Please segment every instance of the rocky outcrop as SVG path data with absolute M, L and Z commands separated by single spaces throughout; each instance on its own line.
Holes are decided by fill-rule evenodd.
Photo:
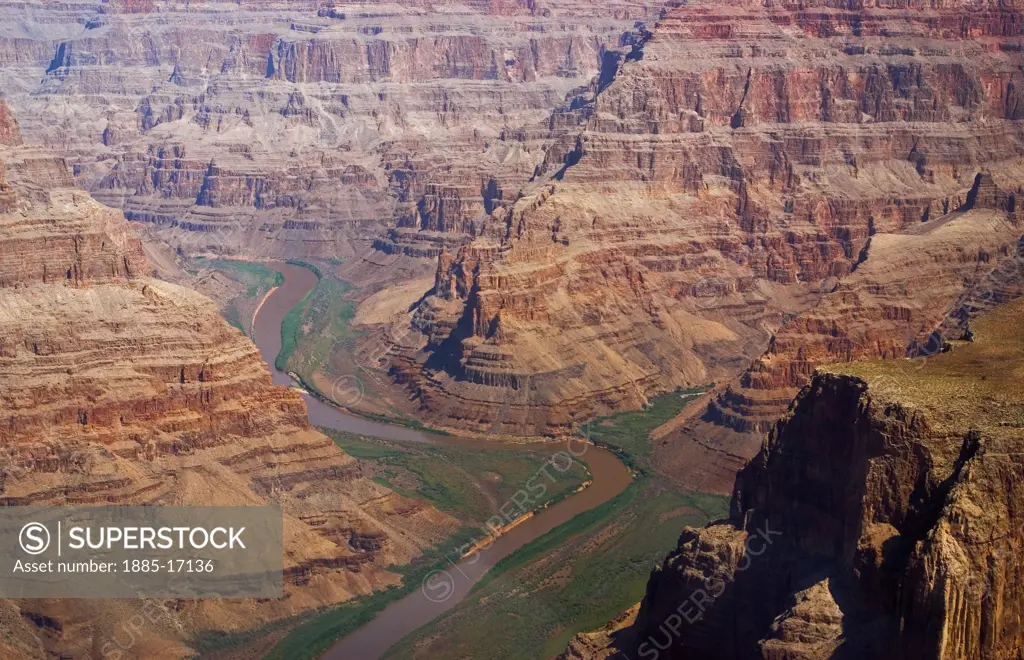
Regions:
M 412 392 L 417 412 L 437 424 L 514 433 L 557 432 L 595 414 L 643 404 L 647 397 L 683 385 L 732 380 L 768 348 L 769 352 L 746 378 L 714 402 L 709 421 L 751 434 L 772 424 L 818 360 L 898 355 L 938 325 L 959 299 L 1015 248 L 1015 200 L 1022 181 L 1020 157 L 1024 128 L 1016 114 L 1022 26 L 1016 9 L 994 2 L 970 9 L 963 5 L 797 4 L 677 2 L 572 104 L 551 117 L 544 161 L 514 204 L 473 225 L 474 242 L 439 256 L 438 286 L 407 323 L 412 332 L 392 364 L 393 376 Z M 1005 204 L 967 199 L 977 176 L 989 170 Z M 821 335 L 806 355 L 774 359 L 774 355 L 802 346 L 806 334 Z M 990 222 L 975 210 L 954 224 L 949 214 L 970 206 L 989 208 L 1000 217 Z M 916 312 L 892 303 L 902 287 L 915 298 Z M 856 319 L 838 318 L 850 305 L 866 308 Z M 871 278 L 891 279 L 888 293 L 876 291 Z M 914 280 L 906 286 L 892 277 L 894 267 Z M 921 240 L 888 236 L 922 233 Z
M 573 637 L 565 651 L 559 655 L 558 660 L 604 660 L 615 655 L 614 642 L 616 636 L 628 633 L 628 626 L 633 625 L 639 608 L 639 604 L 621 615 L 600 630 L 588 633 L 581 633 Z
M 12 207 L 6 221 L 0 228 L 0 242 L 4 246 L 0 256 L 0 288 L 24 288 L 39 284 L 67 284 L 76 287 L 92 284 L 115 282 L 146 275 L 146 264 L 140 241 L 131 231 L 120 213 L 96 203 L 84 192 L 72 188 L 52 191 L 34 191 L 37 196 L 41 192 L 48 197 L 49 204 L 44 206 L 31 199 L 25 199 L 20 205 L 22 213 L 16 216 Z M 9 172 L 16 183 L 23 170 L 24 161 L 15 156 L 7 159 Z
M 301 1 L 205 3 L 200 10 L 187 3 L 160 0 L 144 3 L 68 3 L 38 6 L 26 13 L 20 2 L 0 3 L 5 29 L 0 40 L 1 79 L 29 137 L 71 157 L 79 182 L 101 202 L 124 210 L 129 219 L 152 223 L 167 242 L 194 252 L 348 257 L 375 238 L 396 254 L 436 256 L 430 237 L 454 232 L 462 243 L 471 224 L 519 190 L 542 160 L 547 133 L 534 131 L 569 94 L 597 73 L 607 53 L 619 48 L 636 21 L 653 17 L 661 3 L 653 0 L 558 0 L 554 2 L 385 3 Z M 387 237 L 381 230 L 397 225 L 430 232 L 422 242 L 417 231 Z
M 806 659 L 881 657 L 899 659 L 942 659 L 1016 657 L 1024 646 L 1018 621 L 1024 601 L 1018 550 L 1024 539 L 1024 519 L 1020 510 L 1024 437 L 1024 397 L 1018 375 L 1024 364 L 1023 303 L 1004 305 L 970 324 L 971 340 L 929 359 L 853 363 L 820 370 L 767 437 L 761 451 L 737 476 L 729 519 L 683 532 L 678 546 L 652 575 L 631 639 L 620 647 L 629 657 Z
M 818 365 L 868 359 L 935 355 L 948 341 L 963 338 L 969 320 L 997 305 L 1024 296 L 1024 230 L 1014 209 L 1018 192 L 1016 167 L 1007 167 L 996 177 L 979 173 L 976 185 L 950 198 L 949 212 L 898 234 L 874 234 L 861 252 L 854 272 L 842 279 L 825 283 L 827 290 L 814 307 L 788 320 L 772 337 L 766 351 L 739 377 L 731 380 L 714 392 L 703 414 L 689 418 L 656 449 L 657 460 L 664 473 L 693 487 L 727 490 L 733 472 L 758 450 L 760 438 L 785 412 L 793 396 L 808 380 Z M 990 202 L 976 193 L 988 188 Z M 997 177 L 1006 183 L 1002 189 L 993 182 Z
M 454 530 L 455 521 L 422 503 L 403 498 L 363 476 L 360 466 L 308 423 L 305 406 L 296 392 L 274 385 L 255 345 L 221 319 L 213 302 L 191 291 L 147 277 L 149 268 L 138 241 L 119 212 L 102 206 L 81 191 L 65 187 L 71 178 L 60 159 L 23 147 L 0 150 L 9 182 L 0 183 L 15 201 L 0 213 L 0 410 L 0 503 L 4 505 L 235 505 L 280 504 L 285 514 L 285 598 L 262 600 L 151 601 L 144 604 L 119 601 L 12 600 L 0 602 L 4 657 L 83 657 L 124 639 L 125 621 L 146 606 L 162 611 L 127 650 L 119 645 L 120 658 L 189 657 L 189 642 L 200 630 L 240 631 L 351 598 L 398 581 L 386 567 L 407 562 Z M 64 174 L 34 178 L 39 171 Z

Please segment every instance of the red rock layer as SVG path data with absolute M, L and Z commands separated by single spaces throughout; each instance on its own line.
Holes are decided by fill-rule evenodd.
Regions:
M 769 337 L 846 278 L 856 278 L 855 269 L 884 234 L 908 233 L 961 207 L 980 170 L 996 171 L 1008 213 L 1023 179 L 1019 163 L 1024 129 L 1017 112 L 1023 26 L 1016 9 L 1001 3 L 875 6 L 689 2 L 670 9 L 627 57 L 591 85 L 591 100 L 551 121 L 551 146 L 535 180 L 509 210 L 499 210 L 475 227 L 476 241 L 439 259 L 436 291 L 418 308 L 394 375 L 409 386 L 419 411 L 439 424 L 514 432 L 554 431 L 615 407 L 640 405 L 647 396 L 681 385 L 733 378 L 768 345 Z M 834 348 L 835 358 L 901 354 L 901 348 L 939 323 L 958 297 L 1014 250 L 1014 218 L 990 225 L 987 220 L 963 247 L 950 238 L 920 259 L 920 274 L 894 249 L 876 268 L 906 267 L 920 313 L 871 305 L 871 329 L 850 329 L 847 349 Z M 760 395 L 778 416 L 798 382 L 779 376 L 783 391 L 729 393 L 715 421 L 743 418 Z M 837 321 L 861 284 L 854 279 L 819 308 L 826 325 Z M 762 371 L 793 369 L 805 377 L 824 347 L 785 365 L 762 364 Z M 778 337 L 776 346 L 802 345 L 799 327 L 816 323 L 809 316 L 792 327 L 793 341 Z M 935 283 L 927 277 L 951 258 L 955 267 Z M 761 420 L 729 422 L 741 430 L 756 429 Z M 887 335 L 887 347 L 872 346 L 872 335 Z M 579 121 L 583 132 L 563 129 Z
M 0 41 L 0 59 L 27 136 L 73 158 L 78 179 L 101 202 L 124 209 L 129 218 L 154 224 L 164 239 L 195 251 L 347 256 L 396 222 L 410 231 L 381 240 L 381 247 L 397 253 L 436 256 L 439 236 L 457 245 L 468 240 L 464 230 L 519 189 L 542 159 L 546 139 L 528 142 L 504 138 L 545 122 L 550 111 L 597 72 L 608 50 L 616 49 L 635 21 L 654 15 L 657 3 L 646 0 L 558 0 L 553 2 L 379 3 L 310 0 L 203 4 L 158 1 L 133 3 L 65 3 L 37 7 L 26 13 L 18 1 L 0 13 L 7 29 Z
M 966 298 L 986 291 L 991 273 L 998 273 L 1004 263 L 1022 258 L 1017 249 L 1024 227 L 1015 216 L 999 208 L 983 209 L 979 208 L 954 212 L 903 235 L 877 234 L 864 248 L 858 269 L 843 280 L 812 309 L 793 319 L 774 336 L 766 353 L 731 387 L 710 406 L 709 417 L 740 430 L 766 431 L 784 412 L 790 396 L 807 383 L 817 364 L 865 359 L 906 357 L 915 345 L 928 344 L 931 333 L 962 307 Z M 932 354 L 941 348 L 941 339 L 931 349 Z
M 4 100 L 0 96 L 0 145 L 11 146 L 21 144 L 21 137 L 18 123 Z
M 17 122 L 1 97 L 0 100 L 0 145 L 19 145 L 21 140 Z M 13 209 L 17 203 L 17 196 L 7 183 L 2 165 L 0 165 L 0 212 L 7 212 Z
M 213 302 L 189 290 L 145 277 L 149 267 L 123 216 L 67 185 L 70 174 L 34 180 L 33 173 L 63 171 L 63 161 L 24 148 L 0 151 L 0 160 L 9 164 L 10 184 L 0 183 L 15 195 L 14 207 L 0 211 L 0 410 L 0 504 L 256 505 L 274 502 L 285 510 L 285 599 L 260 601 L 159 601 L 155 606 L 173 612 L 139 633 L 140 638 L 122 657 L 188 657 L 190 636 L 202 630 L 242 630 L 359 595 L 397 581 L 387 566 L 408 561 L 451 531 L 455 521 L 431 508 L 401 497 L 364 477 L 358 464 L 308 424 L 305 407 L 296 393 L 274 385 L 255 345 L 221 319 Z M 120 601 L 0 600 L 0 626 L 4 631 L 0 654 L 6 657 L 82 657 L 110 646 L 140 605 Z M 40 626 L 46 634 L 29 634 Z

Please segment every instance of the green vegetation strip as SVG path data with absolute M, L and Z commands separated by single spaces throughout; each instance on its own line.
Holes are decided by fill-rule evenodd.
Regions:
M 295 339 L 292 347 L 299 371 L 306 371 L 301 365 L 309 366 L 311 371 L 327 362 L 334 351 L 340 350 L 351 353 L 355 346 L 354 340 L 361 334 L 350 329 L 350 324 L 356 313 L 356 303 L 343 297 L 353 288 L 346 282 L 331 278 L 321 278 L 318 283 L 303 300 L 300 306 L 294 307 Z M 298 333 L 299 327 L 306 328 L 306 332 Z
M 285 316 L 282 321 L 281 328 L 282 347 L 275 361 L 275 368 L 280 371 L 287 371 L 287 361 L 295 351 L 298 343 L 298 334 L 301 324 L 302 313 L 315 289 L 305 295 Z
M 351 355 L 355 347 L 355 339 L 362 333 L 351 330 L 351 323 L 356 313 L 357 304 L 345 296 L 353 289 L 349 283 L 331 276 L 324 276 L 316 266 L 302 262 L 288 262 L 311 269 L 319 278 L 316 285 L 285 317 L 282 323 L 282 349 L 276 362 L 278 370 L 290 370 L 309 380 L 312 374 L 330 364 L 335 355 Z
M 533 478 L 550 458 L 549 454 L 520 449 L 492 449 L 464 448 L 454 445 L 397 442 L 366 438 L 353 434 L 330 429 L 322 429 L 349 455 L 366 461 L 377 481 L 406 496 L 429 500 L 435 507 L 452 515 L 464 522 L 481 526 Z M 544 492 L 532 491 L 528 505 L 531 510 L 552 505 L 575 491 L 589 476 L 585 463 L 577 461 L 562 474 L 553 468 L 545 471 L 554 481 L 542 476 L 533 482 L 544 485 Z
M 285 263 L 302 267 L 312 271 L 318 278 L 323 278 L 320 268 L 316 265 L 305 261 L 294 259 L 288 259 Z M 340 259 L 337 263 L 341 263 Z
M 614 451 L 627 466 L 642 471 L 649 469 L 652 450 L 649 435 L 653 430 L 674 418 L 686 405 L 706 391 L 708 388 L 681 389 L 652 399 L 645 410 L 618 413 L 605 417 L 597 418 L 588 423 L 578 434 Z
M 286 371 L 289 359 L 296 350 L 299 342 L 299 333 L 308 304 L 323 282 L 319 268 L 313 265 L 303 262 L 290 260 L 286 263 L 307 268 L 316 274 L 319 279 L 318 283 L 294 306 L 290 309 L 282 320 L 281 329 L 282 347 L 275 361 L 275 367 L 280 371 Z
M 398 643 L 385 657 L 391 659 L 480 657 L 522 660 L 551 657 L 563 651 L 570 638 L 579 632 L 598 628 L 642 599 L 650 572 L 675 545 L 680 531 L 685 524 L 698 526 L 724 514 L 727 504 L 726 497 L 706 495 L 685 495 L 663 489 L 652 479 L 640 478 L 612 500 L 581 514 L 500 561 L 456 608 Z
M 193 643 L 200 656 L 237 647 L 279 630 L 290 628 L 289 632 L 264 656 L 265 660 L 312 660 L 319 657 L 337 641 L 371 620 L 389 604 L 415 590 L 430 572 L 445 567 L 449 562 L 444 553 L 471 541 L 479 535 L 479 528 L 465 527 L 406 566 L 389 566 L 389 570 L 402 576 L 402 583 L 352 600 L 336 607 L 322 609 L 316 612 L 273 623 L 256 630 L 239 633 L 210 632 L 201 634 Z

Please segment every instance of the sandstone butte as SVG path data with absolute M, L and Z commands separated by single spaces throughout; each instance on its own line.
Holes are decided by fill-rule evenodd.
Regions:
M 119 658 L 190 657 L 190 636 L 201 631 L 239 631 L 354 597 L 399 581 L 386 567 L 408 561 L 452 532 L 457 522 L 420 502 L 405 499 L 364 477 L 358 464 L 308 423 L 304 403 L 294 391 L 274 385 L 255 345 L 221 319 L 213 302 L 190 290 L 150 278 L 142 246 L 120 212 L 101 205 L 76 187 L 61 158 L 22 144 L 7 107 L 0 103 L 0 362 L 0 408 L 5 412 L 0 434 L 0 504 L 6 505 L 281 505 L 285 515 L 285 597 L 280 600 L 156 600 L 164 615 L 133 633 L 128 651 L 124 624 L 143 604 L 127 600 L 0 600 L 0 658 L 111 657 L 111 640 L 117 639 Z
M 806 660 L 833 658 L 887 658 L 948 660 L 1019 657 L 1024 640 L 1020 623 L 1024 589 L 1020 549 L 1024 541 L 1024 390 L 1024 300 L 1000 306 L 970 323 L 970 342 L 954 341 L 952 349 L 927 359 L 857 362 L 820 368 L 783 418 L 769 432 L 759 453 L 736 477 L 729 518 L 700 529 L 685 528 L 676 548 L 653 574 L 632 628 L 578 636 L 563 657 L 579 660 L 611 657 Z

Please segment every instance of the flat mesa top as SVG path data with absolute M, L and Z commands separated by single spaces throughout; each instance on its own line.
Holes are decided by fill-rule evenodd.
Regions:
M 931 357 L 906 360 L 871 361 L 831 365 L 820 368 L 822 372 L 856 376 L 866 381 L 872 394 L 883 399 L 894 399 L 903 405 L 927 410 L 931 419 L 950 430 L 978 429 L 994 437 L 1019 437 L 1024 435 L 1024 300 L 1018 300 L 999 307 L 969 324 L 974 341 L 953 342 L 953 350 Z

